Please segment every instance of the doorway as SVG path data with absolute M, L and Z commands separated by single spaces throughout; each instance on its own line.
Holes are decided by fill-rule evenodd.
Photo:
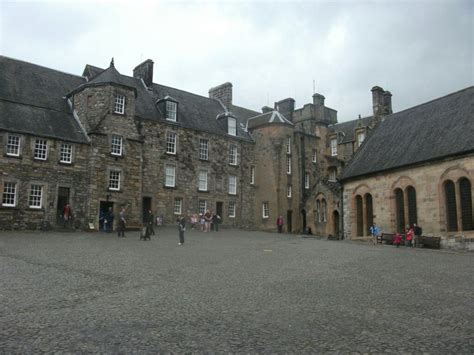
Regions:
M 302 219 L 302 223 L 303 233 L 306 233 L 307 224 L 306 215 L 306 210 L 304 209 L 301 210 Z
M 339 215 L 338 211 L 334 211 L 333 214 L 333 231 L 335 236 L 339 237 L 340 230 L 339 225 Z
M 142 200 L 142 219 L 143 223 L 146 223 L 146 220 L 148 215 L 148 211 L 151 210 L 151 197 L 143 197 Z
M 221 201 L 217 202 L 216 203 L 216 214 L 220 216 L 221 218 L 220 223 L 222 223 L 223 219 L 223 202 L 219 202 Z
M 113 211 L 113 202 L 105 201 L 100 201 L 99 214 L 99 231 L 103 231 L 104 229 L 104 221 L 110 207 Z
M 293 211 L 289 210 L 287 212 L 287 232 L 290 233 L 292 232 L 292 212 Z
M 69 203 L 70 193 L 70 188 L 66 187 L 58 187 L 57 209 L 57 214 L 56 212 L 57 220 L 57 224 L 63 224 L 63 210 L 65 206 L 65 205 Z

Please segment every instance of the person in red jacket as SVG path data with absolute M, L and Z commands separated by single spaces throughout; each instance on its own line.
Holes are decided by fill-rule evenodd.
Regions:
M 281 215 L 277 218 L 276 225 L 277 223 L 278 233 L 282 233 L 282 231 L 284 223 L 283 217 Z
M 396 235 L 395 235 L 393 240 L 393 244 L 395 244 L 397 248 L 400 246 L 402 238 L 400 234 L 401 233 L 396 233 Z
M 406 239 L 406 243 L 404 244 L 408 247 L 412 247 L 413 245 L 412 241 L 414 236 L 414 231 L 412 227 L 407 226 Z

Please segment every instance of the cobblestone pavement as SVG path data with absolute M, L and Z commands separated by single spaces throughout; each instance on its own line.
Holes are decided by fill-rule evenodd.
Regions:
M 207 234 L 197 231 L 187 231 L 185 246 L 178 246 L 177 229 L 163 228 L 150 242 L 138 241 L 138 232 L 128 232 L 126 238 L 117 238 L 115 234 L 93 233 L 70 233 L 0 232 L 0 353 L 38 353 L 42 352 L 69 353 L 227 352 L 246 353 L 377 353 L 386 352 L 403 353 L 466 354 L 474 352 L 474 253 L 407 249 L 353 242 L 306 239 L 294 235 L 228 230 Z

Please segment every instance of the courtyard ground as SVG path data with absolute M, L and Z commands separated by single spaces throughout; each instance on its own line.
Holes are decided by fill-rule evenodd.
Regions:
M 128 232 L 126 238 L 118 238 L 114 233 L 0 232 L 0 353 L 90 353 L 206 352 L 291 353 L 375 353 L 379 352 L 453 354 L 474 352 L 474 253 L 399 248 L 346 241 L 331 241 L 302 238 L 296 235 L 230 230 L 205 234 L 198 231 L 187 231 L 185 246 L 179 246 L 176 228 L 163 228 L 148 242 L 138 241 L 138 232 Z

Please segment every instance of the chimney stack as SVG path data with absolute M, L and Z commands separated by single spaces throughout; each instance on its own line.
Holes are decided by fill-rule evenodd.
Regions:
M 393 113 L 392 108 L 392 104 L 391 99 L 392 95 L 389 91 L 385 91 L 383 95 L 384 95 L 384 100 L 385 114 L 391 114 Z
M 325 102 L 325 97 L 323 95 L 316 93 L 313 96 L 313 104 L 316 106 L 324 106 Z
M 138 79 L 142 79 L 147 87 L 151 86 L 153 82 L 153 67 L 154 63 L 151 59 L 147 59 L 147 60 L 135 67 L 133 71 L 133 77 Z
M 295 104 L 295 100 L 292 98 L 286 98 L 275 103 L 275 109 L 280 113 L 285 116 L 285 118 L 289 120 L 291 122 L 293 122 L 293 115 Z
M 392 114 L 392 105 L 391 98 L 392 94 L 388 91 L 384 91 L 380 86 L 375 86 L 370 90 L 372 91 L 373 111 L 373 126 L 377 125 L 383 120 L 383 116 L 387 115 Z
M 263 113 L 267 113 L 273 111 L 274 109 L 268 106 L 264 106 L 261 108 L 262 112 Z
M 231 111 L 232 101 L 232 83 L 228 82 L 225 83 L 220 85 L 209 89 L 209 98 L 216 99 L 220 101 L 225 107 L 228 111 Z

